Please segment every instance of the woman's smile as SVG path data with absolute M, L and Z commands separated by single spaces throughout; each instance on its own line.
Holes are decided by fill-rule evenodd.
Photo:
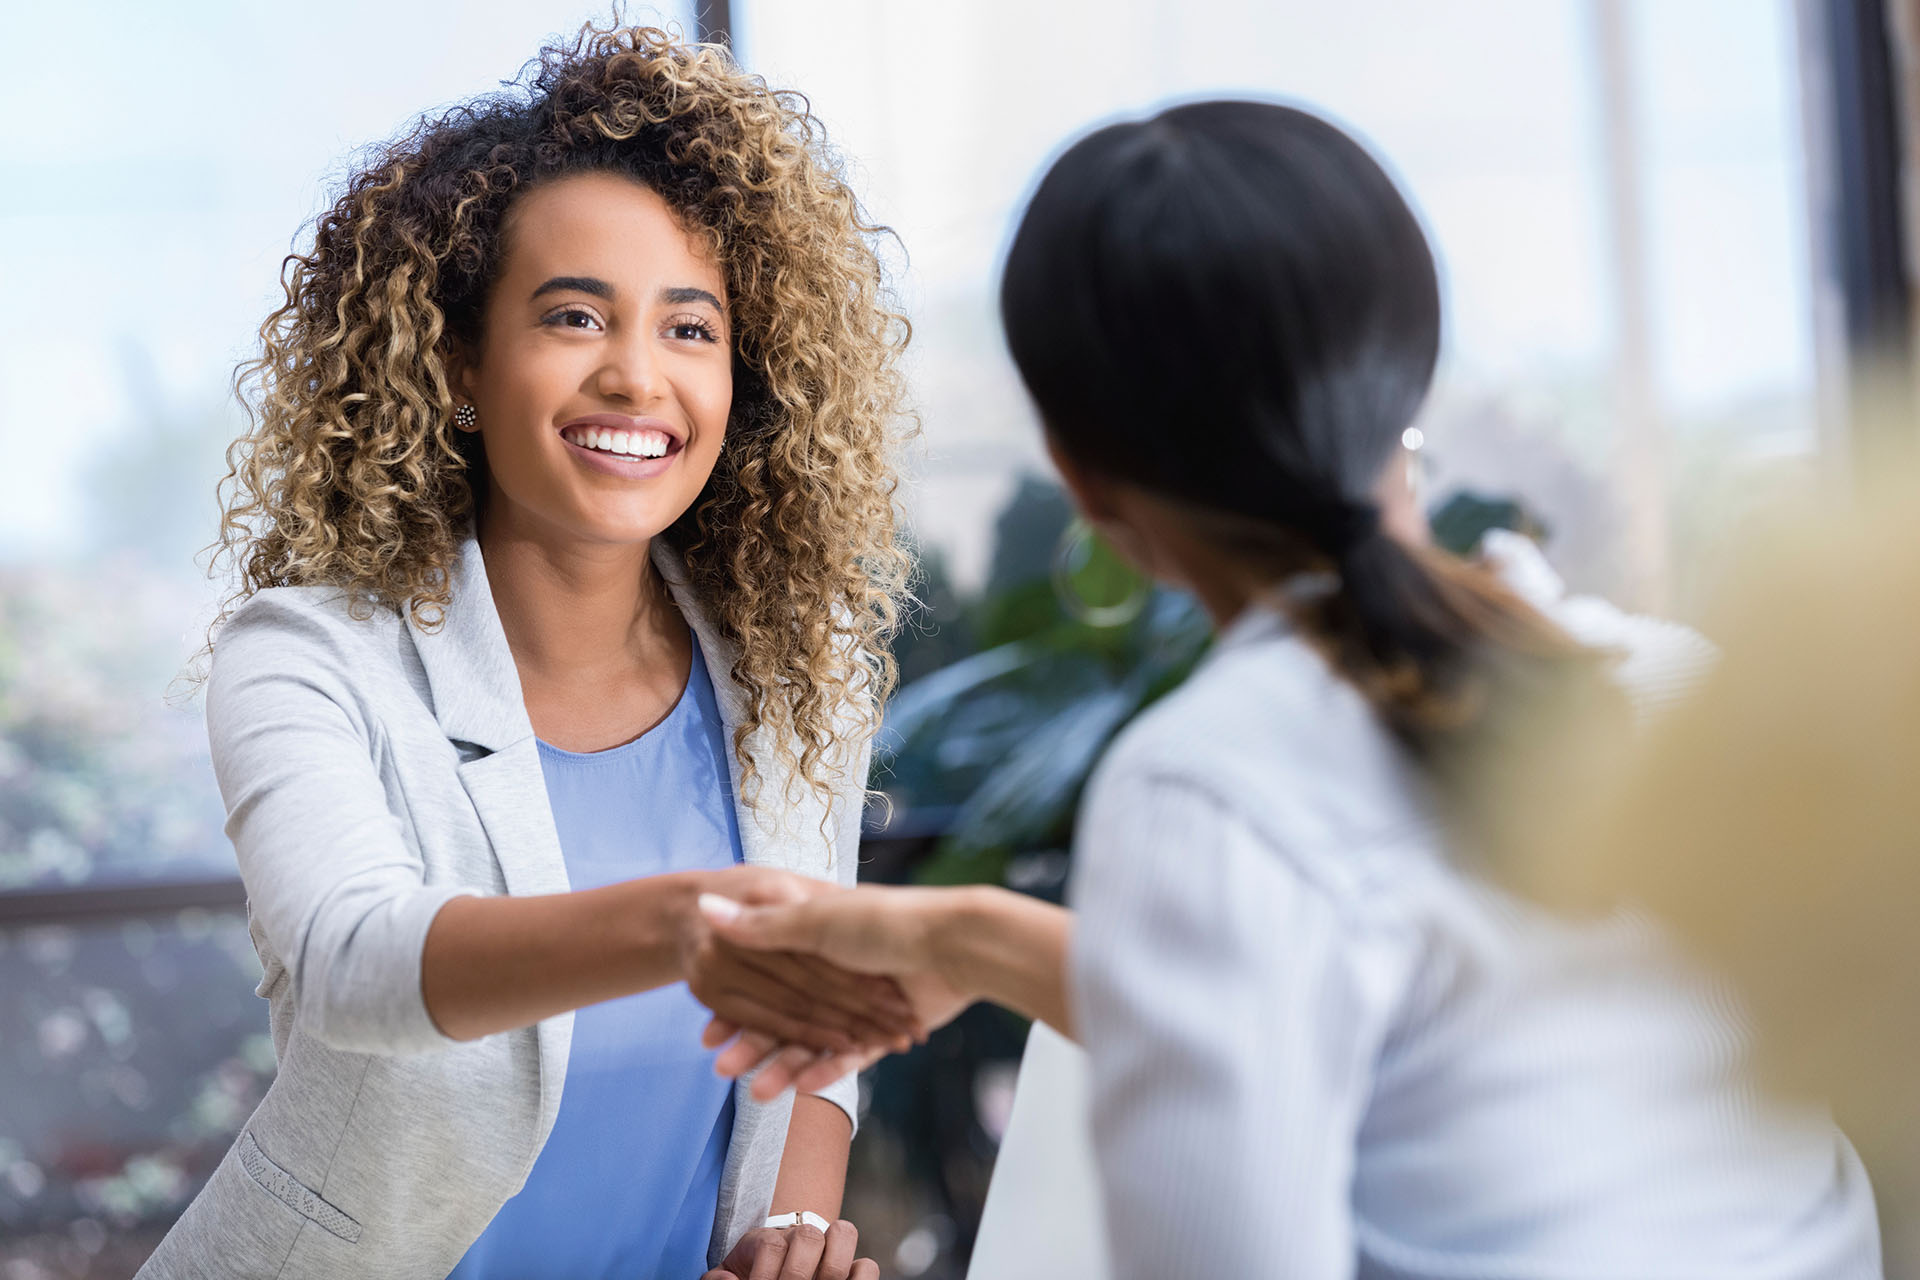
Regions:
M 672 466 L 686 447 L 686 431 L 660 418 L 636 418 L 618 414 L 596 413 L 573 419 L 560 428 L 561 439 L 581 464 L 603 473 L 631 479 L 646 479 L 660 474 Z

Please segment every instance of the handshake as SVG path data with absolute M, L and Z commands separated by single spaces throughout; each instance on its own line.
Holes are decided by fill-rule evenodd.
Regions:
M 756 1070 L 751 1095 L 766 1101 L 790 1086 L 808 1092 L 914 1044 L 978 1000 L 993 1000 L 1070 1035 L 1063 978 L 1070 914 L 1062 909 L 993 887 L 941 888 L 863 886 L 850 889 L 768 868 L 739 868 L 717 873 L 697 901 L 704 927 L 689 931 L 682 960 L 690 991 L 714 1014 L 702 1037 L 707 1048 L 722 1048 L 715 1070 L 732 1079 Z
M 767 1102 L 789 1087 L 814 1092 L 892 1052 L 904 1050 L 978 1000 L 991 999 L 1066 1030 L 1061 975 L 1070 916 L 1060 909 L 990 887 L 944 889 L 865 886 L 849 889 L 771 868 L 737 867 L 701 876 L 695 912 L 682 914 L 680 968 L 693 994 L 713 1013 L 701 1041 L 719 1050 L 715 1070 L 732 1079 L 754 1072 L 749 1092 Z M 849 1260 L 854 1247 L 851 1223 L 828 1227 L 824 1239 L 769 1247 L 768 1232 L 749 1233 L 726 1263 L 703 1280 L 732 1280 L 741 1275 L 827 1275 L 812 1264 L 836 1253 Z M 878 1275 L 869 1259 L 830 1274 L 858 1277 Z

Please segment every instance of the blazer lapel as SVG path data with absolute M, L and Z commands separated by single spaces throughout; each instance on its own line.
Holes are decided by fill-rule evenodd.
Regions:
M 439 628 L 423 631 L 408 615 L 408 625 L 432 693 L 435 715 L 445 735 L 473 757 L 458 766 L 458 775 L 478 815 L 509 894 L 523 896 L 567 892 L 570 885 L 519 680 L 494 604 L 477 541 L 467 538 L 451 571 L 452 599 Z M 537 1025 L 540 1103 L 540 1140 L 543 1144 L 557 1114 L 571 1038 L 572 1013 L 546 1018 Z
M 467 538 L 451 572 L 451 599 L 441 626 L 429 632 L 407 620 L 432 693 L 435 716 L 447 738 L 463 748 L 460 777 L 478 811 L 509 892 L 517 896 L 567 891 L 569 883 L 544 783 L 535 736 L 526 710 L 516 667 L 497 614 L 477 541 Z
M 531 734 L 517 743 L 459 766 L 459 773 L 501 867 L 510 895 L 525 896 L 567 892 L 570 887 L 539 762 L 537 742 Z M 542 1145 L 556 1118 L 570 1049 L 573 1014 L 569 1012 L 544 1019 L 536 1025 L 539 1052 L 540 1138 Z

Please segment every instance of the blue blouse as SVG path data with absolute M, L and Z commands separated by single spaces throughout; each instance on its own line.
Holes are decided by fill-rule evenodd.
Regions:
M 523 1189 L 506 1203 L 456 1267 L 448 1280 L 517 1280 L 563 1275 L 571 1280 L 694 1280 L 703 1274 L 733 1117 L 731 1083 L 713 1073 L 714 1052 L 700 1048 L 699 1037 L 708 1015 L 682 983 L 583 1008 L 577 1012 L 560 1108 L 552 1132 Z M 713 690 L 696 639 L 687 689 L 666 719 L 632 743 L 587 755 L 539 744 L 546 785 L 571 885 L 577 891 L 662 872 L 730 866 L 742 858 L 728 765 L 728 749 Z

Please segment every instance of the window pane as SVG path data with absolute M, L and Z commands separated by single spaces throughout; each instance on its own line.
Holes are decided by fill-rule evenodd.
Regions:
M 1547 549 L 1576 587 L 1611 592 L 1646 607 L 1685 609 L 1687 574 L 1755 462 L 1813 448 L 1813 371 L 1792 13 L 1785 1 L 1478 0 L 1446 5 L 1245 0 L 1189 5 L 1153 0 L 903 6 L 872 0 L 786 0 L 738 5 L 742 53 L 756 70 L 804 90 L 855 169 L 876 216 L 898 230 L 905 252 L 904 301 L 915 322 L 915 388 L 925 417 L 926 473 L 916 492 L 916 524 L 967 589 L 984 581 L 991 522 L 1023 471 L 1043 469 L 1036 434 L 999 340 L 992 296 L 997 258 L 1026 189 L 1061 142 L 1108 116 L 1143 113 L 1171 98 L 1252 94 L 1291 99 L 1359 131 L 1393 167 L 1426 220 L 1442 260 L 1448 324 L 1442 372 L 1426 420 L 1438 502 L 1461 490 L 1522 500 L 1552 532 Z M 1609 144 L 1625 131 L 1633 236 L 1623 243 L 1612 202 L 1621 175 L 1609 167 Z M 1635 537 L 1651 538 L 1650 585 L 1631 574 L 1624 554 Z M 1627 456 L 1623 446 L 1643 416 L 1658 445 L 1650 459 Z M 1651 350 L 1642 396 L 1622 359 L 1634 342 Z M 1607 61 L 1603 22 L 1622 32 L 1617 61 Z M 1646 308 L 1622 313 L 1637 280 Z

